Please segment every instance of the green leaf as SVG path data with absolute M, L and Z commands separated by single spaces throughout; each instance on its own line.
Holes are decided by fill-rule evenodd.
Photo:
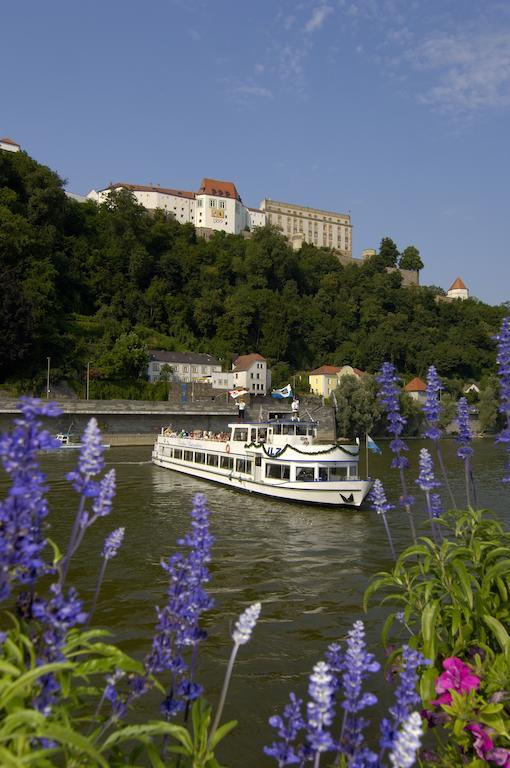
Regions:
M 56 542 L 52 539 L 48 537 L 47 541 L 52 549 L 53 551 L 53 567 L 56 567 L 62 558 L 62 553 L 59 547 Z
M 510 637 L 508 633 L 502 623 L 495 618 L 491 616 L 485 614 L 483 616 L 483 620 L 491 630 L 496 637 L 504 653 L 510 645 Z
M 189 747 L 189 754 L 193 754 L 193 747 L 190 736 L 185 728 L 160 721 L 149 721 L 148 723 L 123 727 L 110 735 L 103 745 L 101 752 L 113 746 L 129 740 L 135 740 L 142 737 L 151 737 L 161 735 L 165 735 L 172 736 L 182 743 L 185 747 Z
M 230 732 L 237 726 L 237 721 L 233 720 L 219 727 L 216 731 L 211 741 L 211 749 L 214 749 L 217 744 Z
M 425 657 L 435 663 L 436 655 L 436 644 L 437 636 L 436 623 L 440 608 L 439 601 L 434 600 L 425 607 L 422 613 L 421 626 L 423 641 L 423 652 Z
M 76 749 L 79 753 L 87 755 L 103 768 L 108 768 L 108 764 L 92 744 L 90 740 L 70 728 L 64 727 L 56 723 L 46 723 L 44 728 L 38 729 L 38 735 L 56 741 L 66 747 Z
M 465 596 L 472 611 L 473 608 L 473 594 L 471 584 L 471 577 L 462 561 L 455 559 L 450 564 L 456 573 L 463 588 Z
M 0 698 L 0 709 L 4 709 L 8 702 L 26 686 L 33 684 L 39 677 L 50 673 L 72 668 L 72 664 L 68 662 L 53 662 L 30 670 L 18 678 L 1 693 Z

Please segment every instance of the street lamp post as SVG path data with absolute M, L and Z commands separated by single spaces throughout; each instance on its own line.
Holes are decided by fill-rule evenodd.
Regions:
M 86 386 L 86 400 L 89 400 L 90 384 L 90 362 L 87 362 Z
M 49 399 L 50 393 L 50 367 L 51 359 L 48 355 L 47 360 L 47 373 L 46 394 L 46 398 Z

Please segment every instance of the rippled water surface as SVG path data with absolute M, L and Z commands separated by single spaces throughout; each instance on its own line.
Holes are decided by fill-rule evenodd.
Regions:
M 240 722 L 219 757 L 232 766 L 247 768 L 274 764 L 262 755 L 262 746 L 271 742 L 273 734 L 267 723 L 268 717 L 284 705 L 291 690 L 305 696 L 307 677 L 314 663 L 322 657 L 328 643 L 343 637 L 356 618 L 363 618 L 362 595 L 372 574 L 391 565 L 383 525 L 371 510 L 336 510 L 287 504 L 242 494 L 151 465 L 149 447 L 110 449 L 106 454 L 108 468 L 113 465 L 117 471 L 118 491 L 112 516 L 96 525 L 81 548 L 70 577 L 85 597 L 90 597 L 96 577 L 103 536 L 115 527 L 126 526 L 126 540 L 120 554 L 109 566 L 97 621 L 113 629 L 123 649 L 141 658 L 148 649 L 155 621 L 154 606 L 165 601 L 165 579 L 159 561 L 173 552 L 176 539 L 187 529 L 193 494 L 204 491 L 210 503 L 212 531 L 215 537 L 211 587 L 217 605 L 208 620 L 209 637 L 202 657 L 201 680 L 205 683 L 209 700 L 216 702 L 230 648 L 229 632 L 238 614 L 252 602 L 262 601 L 262 615 L 250 643 L 240 649 L 224 719 L 237 718 Z M 476 441 L 475 471 L 479 505 L 493 508 L 509 521 L 509 491 L 502 486 L 503 454 L 490 440 Z M 77 459 L 74 451 L 62 451 L 57 455 L 45 455 L 43 463 L 51 484 L 52 536 L 64 544 L 69 533 L 75 499 L 63 477 Z M 388 467 L 391 459 L 388 444 L 382 441 L 383 455 L 370 458 L 370 475 L 381 478 L 393 502 L 399 496 L 398 475 Z M 453 440 L 444 442 L 443 449 L 459 500 L 463 501 L 463 486 Z M 396 510 L 390 518 L 398 550 L 410 542 L 405 514 Z M 381 625 L 381 612 L 376 608 L 365 618 L 371 642 L 376 645 Z M 410 458 L 413 468 L 409 475 L 409 486 L 414 486 L 418 451 L 426 443 L 411 441 Z M 157 706 L 157 701 L 146 700 L 145 707 Z M 417 518 L 425 519 L 420 505 Z

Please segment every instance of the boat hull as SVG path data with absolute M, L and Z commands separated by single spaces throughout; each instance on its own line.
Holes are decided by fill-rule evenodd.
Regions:
M 175 461 L 171 458 L 159 455 L 155 450 L 152 461 L 157 466 L 201 479 L 221 484 L 236 490 L 252 493 L 284 501 L 334 507 L 359 507 L 368 493 L 373 483 L 369 480 L 348 480 L 344 482 L 324 483 L 313 482 L 303 483 L 289 483 L 273 484 L 259 482 L 234 472 L 223 474 L 202 466 L 188 465 Z

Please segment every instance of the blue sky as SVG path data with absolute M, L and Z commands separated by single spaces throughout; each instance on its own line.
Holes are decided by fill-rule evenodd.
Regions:
M 510 300 L 509 230 L 510 78 L 510 3 L 496 0 L 297 0 L 147 0 L 19 1 L 2 6 L 0 135 L 15 138 L 31 155 L 66 177 L 69 190 L 81 194 L 119 180 L 196 190 L 203 176 L 235 181 L 245 203 L 256 207 L 264 196 L 352 214 L 354 256 L 391 235 L 401 249 L 415 243 L 425 263 L 421 282 L 446 288 L 460 275 L 474 296 L 494 304 Z

